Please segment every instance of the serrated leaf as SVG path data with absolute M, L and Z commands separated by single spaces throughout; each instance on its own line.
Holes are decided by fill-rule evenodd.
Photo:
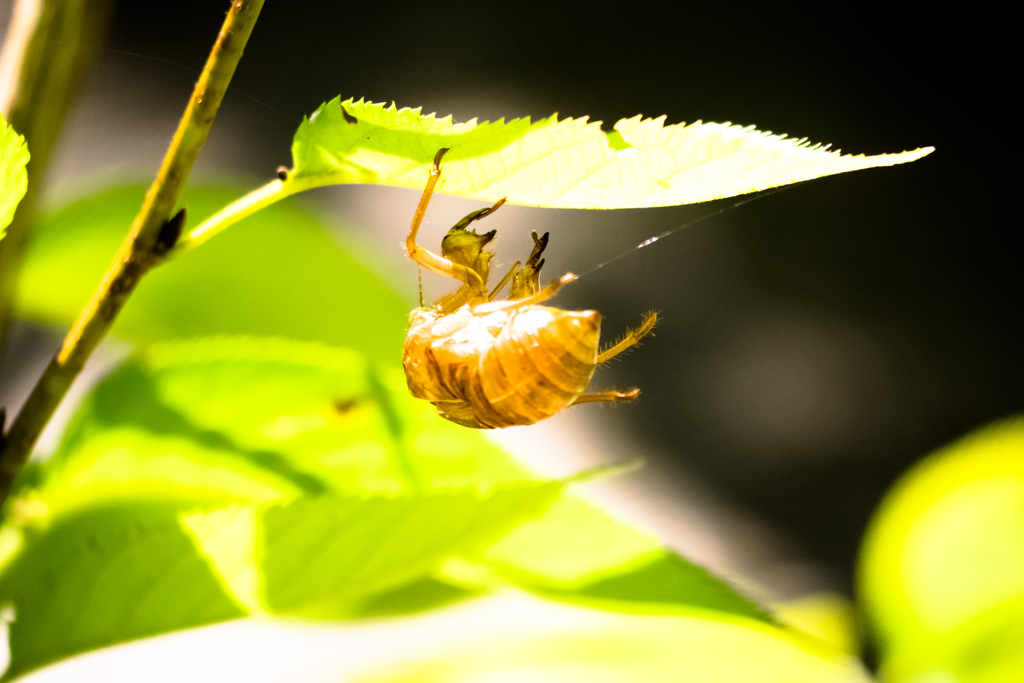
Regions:
M 0 116 L 0 240 L 4 237 L 6 227 L 10 224 L 17 206 L 26 193 L 27 187 L 27 177 L 26 166 L 29 160 L 29 153 L 24 137 L 16 133 L 13 128 Z
M 422 189 L 431 163 L 439 148 L 448 147 L 438 191 L 491 202 L 504 197 L 514 204 L 560 208 L 637 208 L 683 204 L 733 196 L 843 172 L 915 161 L 931 152 L 932 148 L 882 155 L 843 155 L 824 146 L 731 124 L 703 123 L 665 125 L 665 117 L 647 120 L 639 116 L 618 121 L 611 132 L 602 131 L 600 122 L 589 122 L 586 118 L 557 120 L 557 115 L 532 123 L 528 118 L 508 121 L 453 123 L 450 116 L 440 119 L 414 109 L 336 98 L 323 105 L 302 123 L 293 140 L 293 169 L 284 182 L 285 194 L 321 185 L 349 183 L 377 183 Z
M 328 235 L 321 220 L 291 201 L 266 208 L 248 219 L 240 227 L 150 273 L 134 293 L 113 328 L 114 336 L 145 343 L 178 338 L 224 334 L 279 336 L 344 346 L 360 351 L 375 361 L 398 363 L 410 307 L 359 258 L 338 246 L 345 240 Z M 107 189 L 74 201 L 41 217 L 23 261 L 16 305 L 21 316 L 52 323 L 71 324 L 118 249 L 147 190 L 144 184 Z M 223 187 L 188 187 L 181 201 L 188 209 L 188 225 L 194 225 L 237 197 L 240 193 Z

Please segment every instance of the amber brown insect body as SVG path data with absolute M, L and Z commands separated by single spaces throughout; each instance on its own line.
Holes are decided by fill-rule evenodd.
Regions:
M 629 330 L 622 340 L 604 352 L 599 352 L 600 314 L 595 311 L 567 311 L 539 304 L 554 296 L 560 287 L 576 278 L 570 273 L 542 288 L 538 280 L 549 235 L 533 236 L 535 245 L 524 265 L 517 262 L 490 292 L 487 285 L 491 255 L 484 247 L 494 238 L 495 231 L 478 235 L 466 226 L 496 211 L 506 200 L 469 214 L 451 229 L 442 242 L 441 257 L 416 244 L 418 230 L 440 174 L 440 161 L 447 148 L 437 153 L 431 173 L 415 215 L 407 241 L 408 254 L 422 266 L 463 283 L 456 291 L 440 299 L 433 307 L 414 310 L 404 348 L 403 364 L 410 390 L 415 397 L 431 401 L 443 417 L 470 428 L 496 428 L 533 424 L 578 403 L 626 401 L 637 398 L 639 390 L 584 393 L 597 365 L 633 346 L 653 328 L 657 316 L 651 312 L 636 329 Z M 508 301 L 493 301 L 506 284 L 510 288 Z

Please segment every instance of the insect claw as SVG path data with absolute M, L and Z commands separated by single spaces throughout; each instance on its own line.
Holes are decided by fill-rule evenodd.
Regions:
M 431 172 L 432 175 L 438 175 L 440 172 L 440 164 L 441 160 L 446 153 L 451 150 L 449 148 L 441 148 L 436 154 L 433 161 L 433 168 Z

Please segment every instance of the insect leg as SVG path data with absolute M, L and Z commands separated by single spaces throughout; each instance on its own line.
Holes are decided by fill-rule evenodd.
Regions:
M 576 405 L 584 403 L 607 402 L 617 402 L 628 401 L 636 399 L 640 392 L 635 388 L 625 392 L 613 391 L 615 390 L 593 393 L 583 394 L 576 398 L 571 405 Z
M 498 302 L 492 302 L 478 306 L 476 310 L 489 313 L 509 308 L 539 304 L 555 296 L 559 289 L 564 285 L 578 278 L 572 272 L 567 274 L 549 284 L 549 285 L 528 296 L 521 298 Z
M 449 148 L 442 148 L 435 156 L 428 180 L 414 215 L 407 241 L 407 249 L 411 258 L 421 265 L 436 273 L 459 280 L 475 288 L 483 290 L 484 284 L 480 275 L 471 269 L 439 256 L 420 246 L 415 241 L 428 205 L 441 173 L 440 161 Z
M 554 297 L 562 286 L 577 279 L 576 275 L 572 273 L 567 273 L 560 278 L 551 282 L 549 285 L 541 289 L 528 297 L 518 300 L 517 303 L 531 305 L 542 303 L 542 302 Z
M 599 354 L 597 360 L 598 364 L 603 363 L 609 360 L 638 343 L 645 336 L 651 332 L 657 320 L 657 316 L 656 312 L 651 312 L 645 316 L 640 325 L 635 328 L 630 329 L 623 335 L 622 339 L 612 346 Z
M 459 221 L 453 226 L 452 230 L 461 229 L 466 229 L 468 225 L 475 221 L 486 217 L 498 210 L 508 199 L 502 198 L 490 207 L 483 208 L 472 212 Z

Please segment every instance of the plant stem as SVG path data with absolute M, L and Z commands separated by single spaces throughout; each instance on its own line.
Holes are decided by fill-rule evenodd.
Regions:
M 174 256 L 190 251 L 225 229 L 259 210 L 295 193 L 296 188 L 279 180 L 274 180 L 233 202 L 191 230 L 181 238 L 170 254 Z
M 173 257 L 187 252 L 202 244 L 222 231 L 254 213 L 289 196 L 324 185 L 321 178 L 295 180 L 287 176 L 287 171 L 281 169 L 286 173 L 287 180 L 277 179 L 255 190 L 236 200 L 191 230 L 179 240 L 169 256 Z
M 8 498 L 15 478 L 27 459 L 37 439 L 88 358 L 107 332 L 140 279 L 152 268 L 165 260 L 167 251 L 177 239 L 163 228 L 168 223 L 179 193 L 204 142 L 263 4 L 263 0 L 234 0 L 154 182 L 148 192 L 129 234 L 91 299 L 68 334 L 60 351 L 44 372 L 7 433 L 0 454 L 0 505 Z

